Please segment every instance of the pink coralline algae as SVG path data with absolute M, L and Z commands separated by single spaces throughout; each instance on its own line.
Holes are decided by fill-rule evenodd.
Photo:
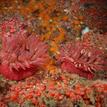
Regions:
M 61 68 L 64 70 L 68 71 L 72 73 L 75 73 L 79 75 L 88 79 L 92 79 L 96 76 L 95 75 L 98 71 L 102 71 L 107 70 L 107 61 L 105 61 L 105 57 L 104 52 L 103 52 L 100 50 L 93 47 L 88 46 L 84 45 L 82 41 L 76 41 L 75 43 L 71 42 L 64 45 L 63 44 L 60 50 L 60 54 L 58 58 L 58 60 L 61 64 Z
M 7 78 L 11 80 L 20 80 L 32 75 L 32 73 L 33 75 L 38 68 L 38 67 L 41 68 L 43 67 L 44 63 L 46 63 L 48 59 L 48 53 L 47 55 L 48 46 L 39 39 L 39 37 L 33 35 L 28 33 L 26 29 L 27 26 L 24 21 L 22 21 L 18 18 L 10 18 L 10 19 L 3 21 L 3 23 L 1 25 L 1 34 L 2 46 L 0 52 L 0 62 L 1 60 L 0 69 L 0 73 Z
M 82 38 L 83 41 L 85 45 L 95 46 L 98 47 L 98 48 L 106 51 L 107 49 L 107 32 L 102 34 L 98 33 L 100 32 L 96 33 L 92 31 L 89 32 L 84 34 Z

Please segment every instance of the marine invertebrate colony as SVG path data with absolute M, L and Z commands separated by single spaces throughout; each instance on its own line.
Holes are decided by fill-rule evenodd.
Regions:
M 91 79 L 96 75 L 94 74 L 98 71 L 103 71 L 107 69 L 107 62 L 105 58 L 104 52 L 96 48 L 89 46 L 83 45 L 85 44 L 81 41 L 76 41 L 75 43 L 71 43 L 71 42 L 64 45 L 63 44 L 60 50 L 60 54 L 58 59 L 61 64 L 62 69 L 65 70 L 69 71 L 73 73 L 79 74 L 81 76 L 85 77 L 89 79 Z
M 31 106 L 36 107 L 50 107 L 48 106 L 54 107 L 58 106 L 63 107 L 69 107 L 69 105 L 80 105 L 78 102 L 81 101 L 81 105 L 83 104 L 85 104 L 81 107 L 84 107 L 84 105 L 88 106 L 89 105 L 93 105 L 93 107 L 98 107 L 97 105 L 99 102 L 99 105 L 104 105 L 104 101 L 103 103 L 102 101 L 106 100 L 107 86 L 107 84 L 103 81 L 104 82 L 98 81 L 91 81 L 91 83 L 89 83 L 89 80 L 85 80 L 81 78 L 78 78 L 78 76 L 70 75 L 71 74 L 67 72 L 65 73 L 58 71 L 59 76 L 52 77 L 48 76 L 47 77 L 45 76 L 41 78 L 43 79 L 37 78 L 34 77 L 36 76 L 32 76 L 28 78 L 23 81 L 18 82 L 10 87 L 9 86 L 9 90 L 5 96 L 4 100 L 0 103 L 8 105 L 11 107 L 14 103 L 14 106 L 25 107 Z M 68 104 L 68 98 L 70 102 Z M 55 78 L 57 78 L 57 82 L 56 80 Z M 105 97 L 104 99 L 103 99 L 101 98 Z M 41 74 L 42 73 L 38 74 L 41 75 Z M 78 79 L 78 80 L 76 79 L 77 77 Z M 101 106 L 104 107 L 106 106 Z M 84 83 L 85 81 L 85 85 Z
M 1 23 L 1 29 L 2 47 L 0 53 L 0 58 L 1 62 L 0 67 L 0 73 L 4 75 L 7 78 L 13 80 L 20 80 L 29 76 L 33 74 L 38 67 L 42 67 L 44 63 L 48 60 L 47 47 L 47 45 L 41 41 L 38 37 L 28 33 L 26 29 L 27 25 L 24 21 L 22 21 L 17 17 L 13 18 L 11 18 L 7 20 L 3 21 L 2 25 Z

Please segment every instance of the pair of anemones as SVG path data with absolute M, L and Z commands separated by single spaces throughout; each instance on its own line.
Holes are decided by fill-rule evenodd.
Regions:
M 47 63 L 47 62 L 49 58 L 48 51 L 48 45 L 41 41 L 39 37 L 33 35 L 28 33 L 26 28 L 28 24 L 18 18 L 10 18 L 2 23 L 1 26 L 1 31 L 2 47 L 0 53 L 0 58 L 1 62 L 0 67 L 0 73 L 4 75 L 7 78 L 13 80 L 20 80 L 25 78 L 35 73 L 35 71 L 39 68 L 43 67 L 44 64 Z M 78 42 L 73 43 L 75 42 L 68 43 L 61 46 L 59 53 L 58 61 L 61 62 L 61 66 L 62 70 L 66 70 L 71 72 L 74 73 L 79 74 L 79 75 L 87 78 L 90 79 L 94 77 L 94 73 L 97 71 L 105 70 L 106 64 L 105 66 L 105 61 L 103 52 L 94 48 L 89 46 L 85 46 L 82 41 L 76 41 Z

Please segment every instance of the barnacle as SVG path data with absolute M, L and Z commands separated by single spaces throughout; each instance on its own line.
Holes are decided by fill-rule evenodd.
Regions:
M 105 61 L 105 57 L 104 52 L 100 50 L 93 47 L 87 46 L 84 45 L 82 41 L 77 41 L 74 43 L 73 41 L 71 44 L 71 42 L 64 45 L 63 44 L 60 50 L 60 54 L 58 58 L 58 59 L 61 64 L 62 69 L 65 70 L 69 71 L 73 73 L 79 74 L 81 76 L 85 77 L 89 79 L 91 79 L 96 75 L 94 74 L 98 71 L 105 71 L 103 70 L 107 69 L 107 61 Z
M 17 18 L 10 18 L 2 23 L 1 26 L 2 30 L 1 34 L 2 42 L 2 47 L 0 53 L 0 58 L 1 62 L 0 67 L 0 73 L 4 75 L 7 78 L 13 80 L 20 80 L 29 76 L 33 74 L 38 67 L 42 67 L 44 63 L 46 63 L 48 59 L 47 49 L 48 49 L 47 45 L 40 40 L 39 37 L 33 35 L 28 33 L 26 29 L 24 28 L 27 26 L 22 20 L 22 22 Z

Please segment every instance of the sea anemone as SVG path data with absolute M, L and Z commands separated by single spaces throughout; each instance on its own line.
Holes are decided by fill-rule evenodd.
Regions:
M 96 48 L 84 45 L 82 41 L 77 41 L 75 42 L 74 42 L 70 43 L 72 42 L 66 43 L 67 44 L 61 46 L 60 50 L 60 54 L 59 55 L 58 60 L 61 64 L 61 68 L 64 70 L 69 71 L 72 73 L 74 73 L 79 74 L 79 75 L 88 79 L 91 79 L 95 77 L 95 73 L 98 71 L 104 71 L 106 69 L 107 71 L 107 61 L 105 61 L 105 56 L 103 51 Z
M 47 62 L 48 58 L 47 49 L 48 51 L 48 46 L 40 40 L 38 36 L 33 35 L 29 33 L 28 33 L 26 29 L 27 25 L 25 22 L 20 20 L 19 18 L 15 17 L 4 21 L 3 22 L 1 25 L 1 38 L 2 44 L 0 52 L 0 62 L 1 60 L 0 69 L 0 73 L 7 78 L 11 80 L 20 80 L 32 75 L 32 73 L 33 75 L 38 68 L 39 67 L 41 67 Z

